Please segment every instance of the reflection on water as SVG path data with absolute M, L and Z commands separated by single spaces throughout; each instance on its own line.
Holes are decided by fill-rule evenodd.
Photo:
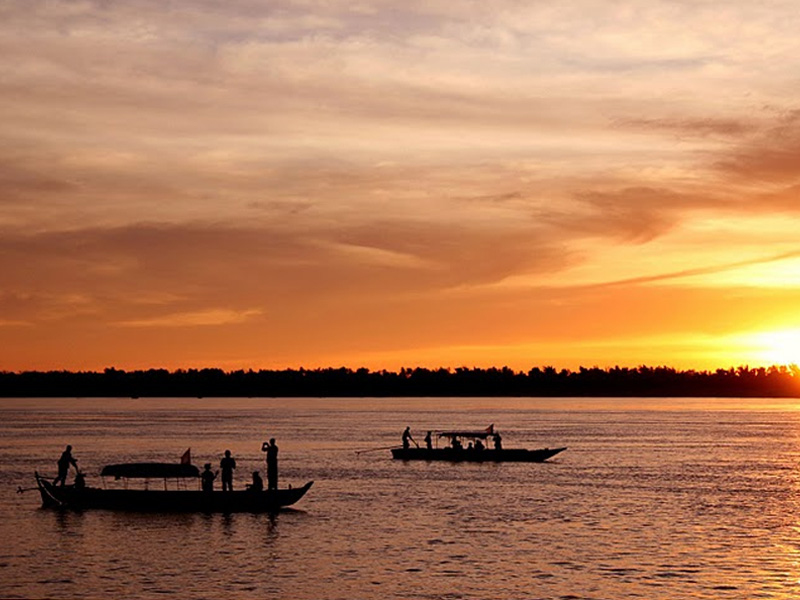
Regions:
M 800 415 L 790 411 L 698 411 L 702 401 L 685 401 L 676 411 L 643 399 L 624 400 L 652 410 L 619 410 L 613 399 L 589 406 L 558 410 L 560 401 L 533 399 L 189 400 L 19 400 L 0 404 L 0 503 L 3 519 L 0 525 L 0 597 L 119 597 L 351 598 L 796 598 L 800 576 L 800 481 L 798 474 Z M 146 514 L 94 511 L 79 513 L 40 510 L 33 494 L 16 495 L 17 486 L 29 486 L 34 468 L 55 475 L 55 460 L 68 442 L 93 484 L 103 464 L 134 460 L 176 461 L 191 446 L 195 464 L 218 463 L 226 448 L 237 458 L 237 486 L 243 485 L 251 471 L 264 468 L 261 441 L 275 436 L 281 448 L 282 485 L 317 482 L 295 510 L 269 515 Z M 442 427 L 484 428 L 492 422 L 501 431 L 508 447 L 569 446 L 569 450 L 547 464 L 451 464 L 391 461 L 388 451 L 356 455 L 355 450 L 393 445 L 407 424 L 416 432 Z

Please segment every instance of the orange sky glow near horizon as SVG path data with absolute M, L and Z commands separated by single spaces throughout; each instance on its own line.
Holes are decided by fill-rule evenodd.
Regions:
M 697 370 L 800 363 L 800 91 L 799 12 L 793 2 L 491 2 L 274 2 L 9 0 L 0 11 L 0 370 L 195 368 L 460 367 L 562 368 L 661 365 Z

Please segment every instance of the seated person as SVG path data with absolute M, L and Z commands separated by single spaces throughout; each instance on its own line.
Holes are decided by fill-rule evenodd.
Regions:
M 252 474 L 252 483 L 246 485 L 247 490 L 254 492 L 259 492 L 263 491 L 263 481 L 260 476 L 258 471 L 254 471 Z
M 216 477 L 216 473 L 212 472 L 210 463 L 206 463 L 204 466 L 204 470 L 201 474 L 201 480 L 202 490 L 209 493 L 213 491 L 214 481 Z

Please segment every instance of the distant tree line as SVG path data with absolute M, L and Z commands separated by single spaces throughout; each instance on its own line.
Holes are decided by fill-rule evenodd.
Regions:
M 422 397 L 491 397 L 495 396 L 530 397 L 800 397 L 800 368 L 793 365 L 764 368 L 741 367 L 711 371 L 679 370 L 667 367 L 607 368 L 580 368 L 575 371 L 546 367 L 520 372 L 507 368 L 461 368 L 451 369 L 403 368 L 399 372 L 344 368 L 226 371 L 217 368 L 177 370 L 154 369 L 127 371 L 111 368 L 98 372 L 46 371 L 0 372 L 0 397 Z

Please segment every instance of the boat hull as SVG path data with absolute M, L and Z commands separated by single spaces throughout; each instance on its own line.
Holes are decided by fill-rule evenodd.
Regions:
M 303 497 L 314 482 L 309 482 L 301 487 L 258 492 L 242 491 L 224 492 L 220 491 L 206 492 L 195 490 L 150 490 L 106 489 L 87 487 L 78 490 L 73 486 L 56 487 L 36 474 L 37 485 L 45 508 L 57 508 L 79 510 L 94 509 L 117 510 L 149 512 L 218 512 L 223 513 L 246 512 L 276 512 L 285 507 L 293 505 Z
M 423 448 L 397 448 L 391 450 L 393 458 L 399 460 L 414 460 L 460 462 L 543 462 L 568 448 L 565 447 L 552 449 L 548 448 L 531 450 L 525 449 L 509 449 L 497 450 L 491 449 L 477 450 L 454 450 L 450 448 L 435 448 L 430 450 Z

